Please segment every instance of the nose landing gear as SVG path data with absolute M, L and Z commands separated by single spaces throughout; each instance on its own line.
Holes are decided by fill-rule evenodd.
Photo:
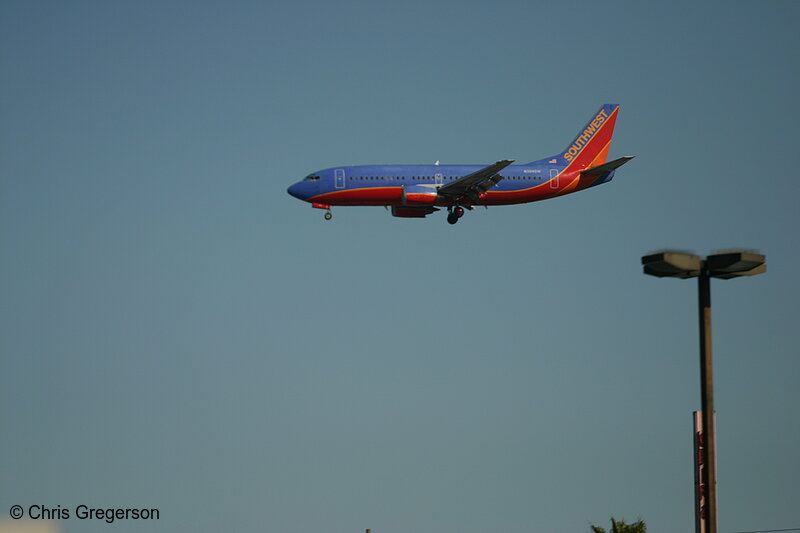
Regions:
M 312 207 L 318 209 L 322 209 L 326 210 L 325 214 L 324 215 L 325 220 L 329 220 L 332 218 L 331 207 L 329 204 L 316 203 L 312 203 Z
M 455 224 L 464 214 L 464 208 L 460 206 L 456 206 L 454 207 L 449 207 L 448 209 L 447 222 L 450 224 Z

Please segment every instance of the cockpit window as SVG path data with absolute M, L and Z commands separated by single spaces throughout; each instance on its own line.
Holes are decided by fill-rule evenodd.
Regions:
M 320 176 L 316 175 L 310 175 L 305 178 L 305 181 L 319 180 L 320 178 Z

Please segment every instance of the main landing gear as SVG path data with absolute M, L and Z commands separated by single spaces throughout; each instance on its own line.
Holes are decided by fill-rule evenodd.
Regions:
M 331 220 L 332 218 L 332 214 L 330 210 L 329 210 L 325 212 L 324 217 L 325 220 Z
M 459 206 L 452 207 L 448 207 L 447 221 L 450 225 L 457 223 L 460 218 L 464 215 L 465 211 L 463 207 Z

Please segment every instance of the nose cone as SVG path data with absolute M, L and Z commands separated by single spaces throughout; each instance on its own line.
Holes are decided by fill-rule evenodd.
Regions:
M 306 191 L 304 191 L 303 182 L 299 182 L 290 186 L 287 190 L 288 194 L 292 196 L 301 200 L 305 200 L 308 197 Z

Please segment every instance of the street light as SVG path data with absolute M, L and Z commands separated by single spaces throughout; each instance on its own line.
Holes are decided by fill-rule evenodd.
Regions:
M 716 482 L 716 442 L 714 422 L 713 377 L 711 331 L 711 315 L 710 278 L 727 279 L 760 274 L 766 271 L 765 256 L 745 250 L 733 250 L 710 255 L 704 260 L 698 256 L 682 252 L 665 250 L 657 253 L 641 257 L 644 273 L 658 277 L 670 277 L 684 279 L 697 277 L 700 339 L 701 389 L 701 404 L 703 424 L 704 444 L 703 456 L 704 464 L 702 480 L 705 487 L 705 509 L 706 533 L 717 533 Z

